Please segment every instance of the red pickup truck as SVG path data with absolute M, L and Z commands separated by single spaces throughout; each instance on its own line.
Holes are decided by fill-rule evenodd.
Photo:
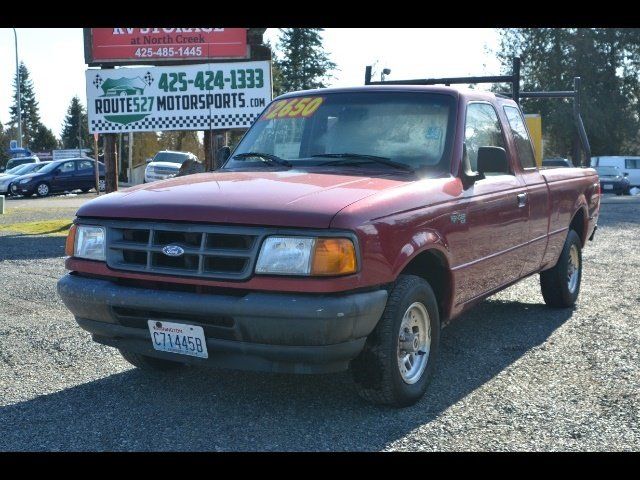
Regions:
M 543 297 L 549 307 L 573 307 L 580 289 L 583 247 L 595 232 L 600 202 L 599 180 L 593 168 L 538 169 L 522 113 L 514 100 L 482 91 L 423 86 L 368 86 L 344 89 L 324 89 L 287 94 L 272 101 L 219 170 L 142 185 L 94 199 L 79 209 L 67 242 L 66 274 L 58 283 L 59 294 L 78 322 L 97 342 L 118 348 L 126 360 L 138 367 L 167 370 L 187 364 L 294 373 L 336 372 L 350 368 L 361 396 L 371 402 L 400 406 L 413 404 L 424 394 L 436 361 L 441 327 L 481 300 L 533 274 L 539 273 Z

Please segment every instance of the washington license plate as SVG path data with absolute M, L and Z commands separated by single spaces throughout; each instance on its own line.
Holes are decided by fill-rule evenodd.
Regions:
M 613 190 L 613 185 L 608 184 L 604 184 L 603 186 L 603 190 Z
M 148 326 L 150 333 L 153 346 L 155 350 L 192 356 L 202 358 L 208 358 L 208 354 L 206 344 L 203 328 L 198 326 L 155 320 L 148 320 Z

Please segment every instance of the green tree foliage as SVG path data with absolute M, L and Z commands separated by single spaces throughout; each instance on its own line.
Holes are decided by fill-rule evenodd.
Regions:
M 0 167 L 4 167 L 9 158 L 8 150 L 10 141 L 9 132 L 5 130 L 1 121 L 0 124 Z
M 19 66 L 20 82 L 20 108 L 21 112 L 20 117 L 22 120 L 22 143 L 23 147 L 30 147 L 40 124 L 40 120 L 38 104 L 36 100 L 33 84 L 30 78 L 29 72 L 25 64 L 21 62 Z M 17 75 L 14 75 L 13 88 L 14 86 L 13 103 L 10 108 L 10 120 L 9 125 L 17 130 L 18 126 L 18 82 Z
M 573 90 L 573 77 L 579 76 L 582 80 L 581 106 L 583 119 L 590 143 L 593 156 L 608 155 L 640 154 L 640 145 L 638 141 L 640 104 L 639 100 L 640 88 L 640 29 L 590 28 L 519 28 L 501 30 L 500 50 L 498 55 L 505 71 L 511 72 L 512 56 L 520 56 L 522 60 L 522 90 Z M 526 99 L 521 102 L 525 113 L 541 113 L 545 143 L 545 156 L 570 156 L 577 146 L 571 101 L 554 99 L 543 100 Z
M 134 138 L 133 145 L 133 167 L 144 164 L 147 158 L 151 158 L 161 149 L 157 133 L 155 132 L 141 132 L 132 134 Z
M 92 148 L 94 143 L 92 136 L 88 130 L 88 118 L 84 106 L 82 105 L 78 96 L 74 96 L 69 105 L 66 116 L 63 122 L 61 138 L 62 148 L 67 149 L 80 148 L 79 142 L 79 138 L 82 137 L 82 148 Z
M 38 124 L 36 132 L 30 145 L 31 150 L 35 152 L 46 151 L 50 151 L 59 147 L 59 143 L 53 132 L 48 128 L 42 124 Z
M 159 145 L 161 150 L 168 150 L 190 152 L 196 155 L 200 161 L 204 161 L 204 147 L 198 136 L 196 131 L 164 131 L 160 134 Z
M 331 76 L 330 72 L 337 67 L 329 58 L 323 48 L 321 34 L 324 29 L 316 28 L 290 28 L 282 29 L 278 44 L 278 48 L 283 58 L 274 60 L 274 88 L 276 81 L 281 82 L 280 93 L 325 87 L 327 81 Z M 277 76 L 281 75 L 281 79 Z

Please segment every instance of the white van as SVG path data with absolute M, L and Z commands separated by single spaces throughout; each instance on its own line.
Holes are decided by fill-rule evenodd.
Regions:
M 591 158 L 591 167 L 602 166 L 617 166 L 629 180 L 631 187 L 640 187 L 640 156 L 600 156 Z

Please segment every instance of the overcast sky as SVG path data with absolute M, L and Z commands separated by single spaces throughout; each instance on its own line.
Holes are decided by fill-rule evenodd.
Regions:
M 377 62 L 378 73 L 384 68 L 392 69 L 389 79 L 491 74 L 499 74 L 499 65 L 493 53 L 498 46 L 498 32 L 493 29 L 354 29 L 339 28 L 326 30 L 323 35 L 325 48 L 337 66 L 330 86 L 354 86 L 363 84 L 365 66 Z M 20 61 L 25 62 L 31 74 L 43 123 L 59 137 L 66 110 L 72 97 L 77 94 L 86 106 L 85 70 L 82 29 L 39 29 L 17 28 Z M 9 119 L 9 107 L 13 90 L 12 81 L 15 74 L 15 59 L 13 31 L 9 28 L 0 28 L 0 120 L 5 126 Z M 278 29 L 268 29 L 265 36 L 275 46 L 279 33 Z

